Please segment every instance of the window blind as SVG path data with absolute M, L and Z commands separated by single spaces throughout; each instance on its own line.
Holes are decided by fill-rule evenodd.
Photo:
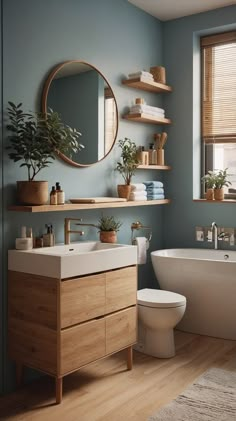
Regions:
M 202 116 L 201 120 L 202 124 L 202 139 L 204 143 L 236 143 L 236 31 L 231 32 L 204 37 L 201 38 L 202 69 L 201 74 L 201 88 Z

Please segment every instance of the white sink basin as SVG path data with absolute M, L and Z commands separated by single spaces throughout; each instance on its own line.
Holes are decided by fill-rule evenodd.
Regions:
M 8 250 L 8 269 L 14 271 L 29 273 L 43 276 L 62 279 L 77 276 L 104 271 L 127 266 L 137 264 L 137 246 L 89 241 L 90 242 L 73 243 L 69 245 L 57 245 L 53 247 L 38 248 L 31 250 Z

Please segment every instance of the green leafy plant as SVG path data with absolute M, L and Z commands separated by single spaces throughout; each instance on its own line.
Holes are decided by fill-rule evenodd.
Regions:
M 26 167 L 28 172 L 28 180 L 32 181 L 39 172 L 44 168 L 49 166 L 55 158 L 55 156 L 58 152 L 65 153 L 77 152 L 84 147 L 78 140 L 81 135 L 81 133 L 67 125 L 64 125 L 58 113 L 49 108 L 47 115 L 41 112 L 25 113 L 22 109 L 22 103 L 16 105 L 12 102 L 8 102 L 9 105 L 7 109 L 10 122 L 6 127 L 10 133 L 8 138 L 11 144 L 5 148 L 10 151 L 8 155 L 14 162 L 23 161 L 19 167 Z
M 132 177 L 134 174 L 136 169 L 139 164 L 139 159 L 138 161 L 137 154 L 138 150 L 136 145 L 133 141 L 128 138 L 125 138 L 118 141 L 118 144 L 121 149 L 121 162 L 118 162 L 116 167 L 117 171 L 119 171 L 123 178 L 125 182 L 125 184 L 130 185 Z
M 231 175 L 227 173 L 228 168 L 221 170 L 208 171 L 208 173 L 201 178 L 202 182 L 204 182 L 207 188 L 210 188 L 219 189 L 225 186 L 227 187 L 232 184 L 228 179 L 228 177 Z
M 97 228 L 99 229 L 99 232 L 104 231 L 113 231 L 117 232 L 121 226 L 123 224 L 119 221 L 115 220 L 114 216 L 106 216 L 102 215 L 98 222 Z
M 218 189 L 223 188 L 225 186 L 227 187 L 232 184 L 228 179 L 229 175 L 227 171 L 229 169 L 227 168 L 223 170 L 219 170 L 215 172 L 215 187 L 213 188 Z
M 211 189 L 209 188 L 214 188 L 215 186 L 215 175 L 214 171 L 208 171 L 208 173 L 201 178 L 202 182 L 205 183 L 206 188 Z

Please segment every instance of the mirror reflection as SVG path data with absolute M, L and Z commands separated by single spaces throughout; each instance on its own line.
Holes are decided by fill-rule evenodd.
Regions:
M 117 104 L 112 90 L 109 84 L 103 75 L 93 66 L 85 62 L 75 60 L 62 63 L 55 68 L 49 76 L 44 87 L 42 108 L 45 113 L 50 108 L 60 114 L 63 122 L 78 130 L 82 134 L 80 141 L 85 147 L 77 153 L 67 156 L 59 153 L 62 159 L 74 166 L 89 166 L 103 159 L 111 150 L 114 144 L 116 138 L 118 126 L 118 117 Z

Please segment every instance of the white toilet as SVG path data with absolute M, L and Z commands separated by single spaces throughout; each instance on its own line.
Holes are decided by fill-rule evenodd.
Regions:
M 186 308 L 186 298 L 179 294 L 173 292 L 161 290 L 144 288 L 137 292 L 138 312 L 138 342 L 134 349 L 149 355 L 160 358 L 169 358 L 175 356 L 175 349 L 173 328 L 179 323 L 183 316 Z

